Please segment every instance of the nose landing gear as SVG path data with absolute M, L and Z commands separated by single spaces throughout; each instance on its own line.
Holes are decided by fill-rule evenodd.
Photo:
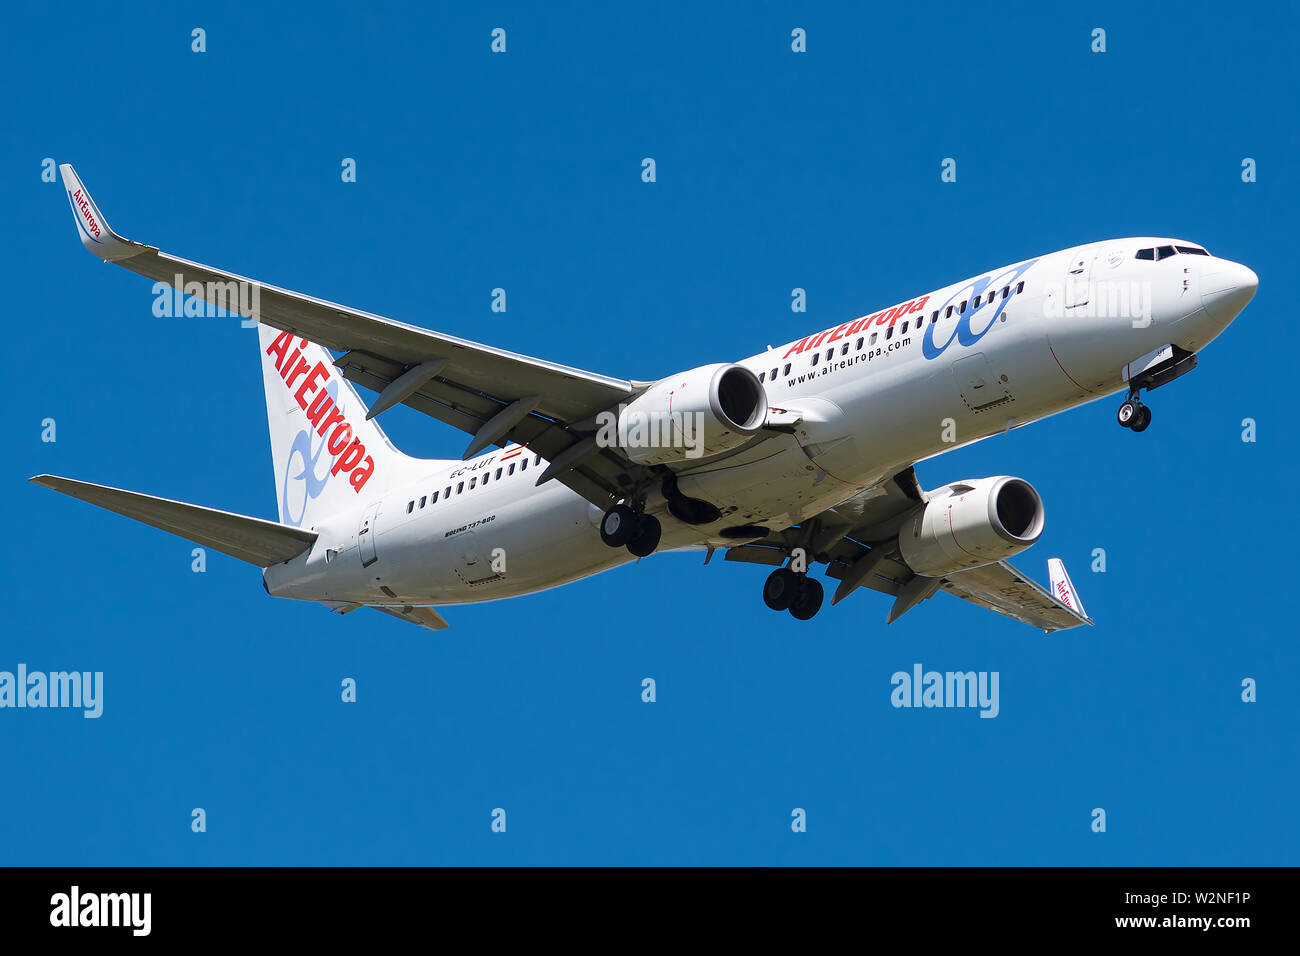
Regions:
M 788 610 L 797 620 L 808 620 L 815 616 L 823 603 L 824 591 L 821 582 L 783 567 L 773 572 L 764 583 L 763 598 L 766 605 L 773 610 Z
M 1152 413 L 1138 398 L 1142 389 L 1151 390 L 1163 386 L 1196 368 L 1198 361 L 1197 355 L 1176 345 L 1169 344 L 1154 350 L 1124 366 L 1122 374 L 1129 387 L 1127 398 L 1117 411 L 1117 419 L 1120 425 L 1136 432 L 1144 431 L 1150 425 Z
M 1120 425 L 1136 432 L 1142 432 L 1149 426 L 1152 416 L 1151 410 L 1137 399 L 1136 392 L 1132 392 L 1129 397 L 1120 407 L 1117 413 L 1117 419 Z

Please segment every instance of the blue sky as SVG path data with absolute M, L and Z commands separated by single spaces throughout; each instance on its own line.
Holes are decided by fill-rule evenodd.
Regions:
M 104 671 L 104 714 L 0 709 L 0 864 L 1296 864 L 1297 660 L 1286 512 L 1295 465 L 1295 398 L 1283 326 L 1297 211 L 1293 9 L 1226 14 L 1218 5 L 788 5 L 410 5 L 16 5 L 0 43 L 8 351 L 3 381 L 5 618 L 0 669 Z M 1253 267 L 1262 279 L 1257 298 L 1187 377 L 1151 396 L 1155 424 L 1142 436 L 1117 428 L 1109 399 L 919 466 L 923 485 L 1004 472 L 1031 480 L 1047 502 L 1047 533 L 1017 564 L 1044 581 L 1046 557 L 1063 556 L 1097 626 L 1051 637 L 941 595 L 886 628 L 887 599 L 864 591 L 805 625 L 761 605 L 762 568 L 667 554 L 559 590 L 504 603 L 449 609 L 443 634 L 267 598 L 255 569 L 217 554 L 195 575 L 188 543 L 24 483 L 46 471 L 272 518 L 275 502 L 254 333 L 227 319 L 155 319 L 149 281 L 96 262 L 81 248 L 60 186 L 40 181 L 42 159 L 74 163 L 115 229 L 173 253 L 420 325 L 611 375 L 644 379 L 753 353 L 1003 263 L 1110 236 L 1178 235 Z M 891 708 L 890 675 L 920 662 L 930 669 L 999 671 L 1001 714 Z M 384 423 L 404 451 L 436 458 L 459 454 L 464 436 L 403 408 Z M 808 315 L 789 311 L 794 286 L 808 289 Z M 339 702 L 342 678 L 357 679 L 358 703 Z M 942 158 L 958 160 L 958 182 L 940 183 Z M 489 311 L 492 288 L 508 290 L 508 312 Z M 488 51 L 493 27 L 507 30 L 507 53 Z M 792 28 L 807 30 L 808 53 L 790 52 Z M 1258 161 L 1258 183 L 1241 182 L 1242 158 Z M 1092 28 L 1107 30 L 1107 53 L 1090 52 Z M 1107 810 L 1107 833 L 1090 832 L 1092 808 Z M 358 182 L 341 183 L 342 158 L 357 160 Z M 190 52 L 192 28 L 206 29 L 207 53 Z M 192 808 L 206 809 L 207 833 L 190 832 Z M 490 832 L 494 807 L 507 809 L 507 833 Z M 1106 549 L 1107 572 L 1090 573 L 1092 549 Z M 1258 703 L 1240 701 L 1245 677 L 1258 681 Z M 657 183 L 640 182 L 645 156 L 657 160 Z M 57 443 L 40 441 L 42 419 L 57 420 Z M 657 703 L 640 702 L 645 676 L 657 680 Z M 807 810 L 807 833 L 790 831 L 794 807 Z M 1258 441 L 1241 441 L 1242 419 L 1257 420 Z

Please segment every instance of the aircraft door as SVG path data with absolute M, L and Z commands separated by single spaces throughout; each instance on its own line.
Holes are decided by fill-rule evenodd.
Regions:
M 1069 309 L 1075 308 L 1088 304 L 1090 297 L 1091 273 L 1095 257 L 1091 253 L 1084 255 L 1078 255 L 1070 261 L 1065 280 L 1065 291 L 1064 308 Z
M 375 539 L 375 526 L 380 504 L 376 503 L 366 509 L 361 519 L 358 531 L 358 546 L 362 567 L 368 567 L 377 561 L 377 551 Z

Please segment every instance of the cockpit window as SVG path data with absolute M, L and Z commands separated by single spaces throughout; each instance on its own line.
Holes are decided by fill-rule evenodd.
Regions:
M 1160 260 L 1178 254 L 1190 254 L 1207 256 L 1211 255 L 1204 249 L 1199 247 L 1178 245 L 1180 246 L 1165 246 L 1141 249 L 1136 252 L 1135 258 L 1139 260 Z

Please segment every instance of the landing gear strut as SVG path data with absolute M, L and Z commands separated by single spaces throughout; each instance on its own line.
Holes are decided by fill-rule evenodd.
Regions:
M 763 586 L 763 598 L 766 605 L 773 610 L 788 610 L 797 620 L 809 620 L 819 611 L 825 593 L 820 582 L 786 568 L 780 568 L 770 574 Z
M 609 547 L 626 547 L 631 554 L 637 557 L 643 557 L 653 553 L 660 543 L 662 530 L 660 522 L 653 516 L 640 514 L 627 505 L 619 504 L 609 509 L 602 518 L 600 529 L 602 541 Z
M 1129 388 L 1127 398 L 1117 411 L 1117 419 L 1120 425 L 1136 432 L 1143 432 L 1150 425 L 1152 413 L 1138 398 L 1142 389 L 1151 390 L 1163 386 L 1196 368 L 1198 361 L 1196 354 L 1176 345 L 1167 345 L 1152 351 L 1130 363 L 1123 372 Z
M 1151 410 L 1137 399 L 1137 393 L 1135 389 L 1120 407 L 1117 414 L 1117 419 L 1120 425 L 1136 432 L 1142 432 L 1149 426 L 1152 416 Z

